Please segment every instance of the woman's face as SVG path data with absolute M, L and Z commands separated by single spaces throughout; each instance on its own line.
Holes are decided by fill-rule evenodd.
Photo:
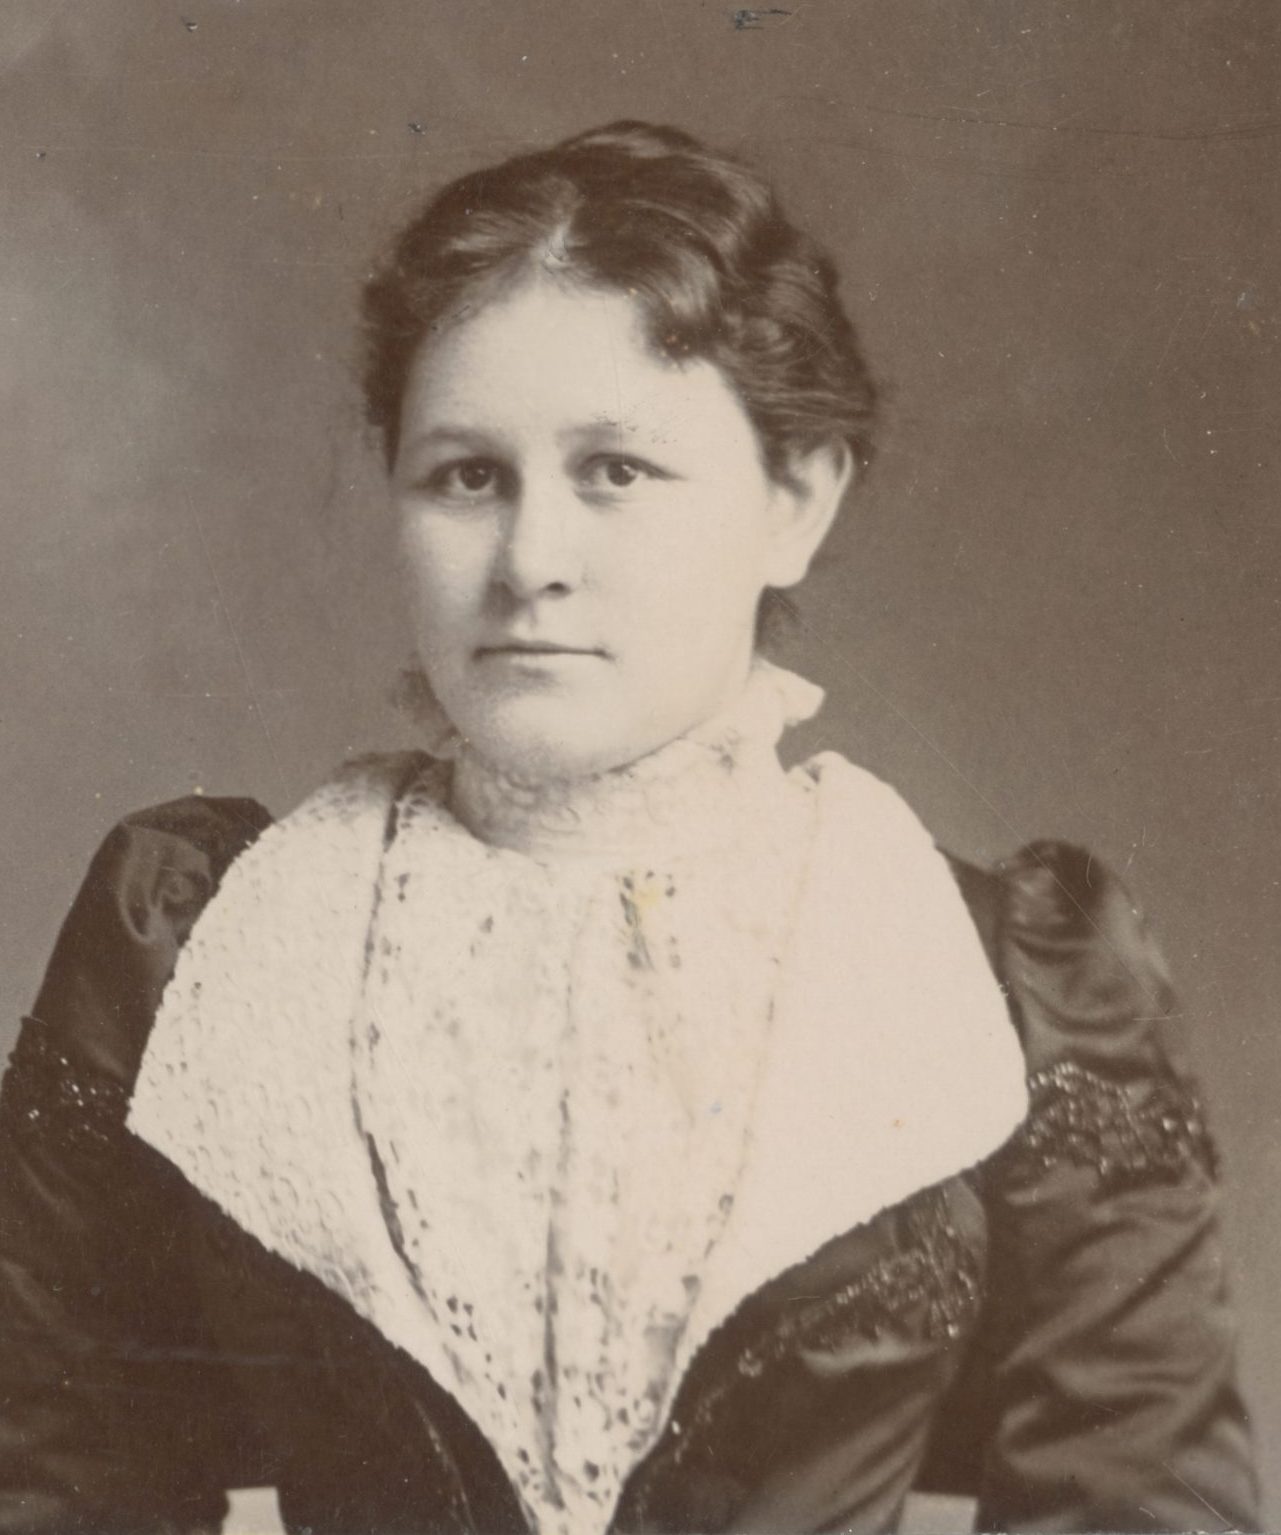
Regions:
M 410 374 L 391 486 L 400 514 L 418 651 L 432 688 L 453 725 L 490 763 L 524 778 L 571 777 L 625 765 L 694 727 L 724 707 L 746 678 L 761 591 L 800 580 L 834 513 L 845 481 L 838 455 L 814 455 L 786 488 L 766 475 L 753 425 L 718 369 L 703 360 L 673 365 L 646 346 L 634 301 L 619 292 L 575 290 L 532 277 L 421 347 Z

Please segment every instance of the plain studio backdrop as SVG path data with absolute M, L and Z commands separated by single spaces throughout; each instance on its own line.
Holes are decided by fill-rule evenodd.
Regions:
M 1281 988 L 1279 782 L 1281 538 L 1276 527 L 1281 49 L 1273 0 L 795 0 L 753 11 L 704 0 L 5 0 L 0 18 L 0 395 L 5 421 L 0 510 L 0 764 L 5 780 L 0 1052 L 6 1051 L 92 849 L 129 809 L 190 793 L 253 795 L 283 812 L 348 752 L 412 743 L 388 696 L 408 652 L 376 456 L 360 424 L 354 341 L 355 294 L 375 248 L 426 189 L 466 168 L 620 116 L 671 122 L 754 157 L 833 252 L 888 404 L 882 453 L 807 588 L 781 657 L 829 688 L 828 706 L 798 748 L 838 748 L 897 784 L 947 847 L 993 858 L 1038 835 L 1078 840 L 1122 872 L 1152 915 L 1173 963 L 1225 1163 L 1232 1279 L 1243 1317 L 1243 1373 L 1266 1470 L 1281 1439 L 1277 1266 L 1281 1224 L 1281 1111 L 1274 1039 Z M 1269 1523 L 1281 1528 L 1281 1478 L 1273 1477 Z

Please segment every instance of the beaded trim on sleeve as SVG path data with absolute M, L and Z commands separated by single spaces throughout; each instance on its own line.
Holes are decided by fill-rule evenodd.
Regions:
M 1194 1166 L 1214 1181 L 1218 1172 L 1218 1154 L 1205 1122 L 1202 1104 L 1193 1092 L 1170 1076 L 1149 1085 L 1141 1097 L 1072 1061 L 1061 1061 L 1032 1074 L 1028 1080 L 1030 1110 L 1024 1125 L 991 1162 L 999 1177 L 1021 1181 L 1031 1179 L 1065 1163 L 1096 1170 L 1101 1187 L 1109 1192 L 1156 1182 L 1177 1182 Z
M 3 1098 L 5 1116 L 11 1119 L 17 1132 L 24 1135 L 55 1133 L 76 1150 L 99 1151 L 119 1141 L 129 1099 L 124 1085 L 111 1080 L 79 1074 L 69 1057 L 57 1047 L 46 1030 L 27 1025 L 20 1036 L 4 1079 Z
M 933 1186 L 907 1199 L 901 1207 L 902 1234 L 897 1248 L 821 1300 L 794 1311 L 767 1328 L 738 1352 L 734 1366 L 700 1397 L 687 1420 L 673 1426 L 678 1435 L 671 1464 L 678 1466 L 708 1447 L 713 1424 L 739 1380 L 759 1381 L 794 1356 L 797 1349 L 834 1349 L 859 1337 L 873 1343 L 891 1329 L 905 1327 L 918 1312 L 921 1335 L 934 1342 L 956 1338 L 978 1311 L 983 1297 L 981 1260 L 953 1224 L 945 1192 Z
M 793 1345 L 806 1348 L 833 1348 L 856 1336 L 874 1341 L 922 1309 L 921 1331 L 928 1340 L 939 1341 L 958 1337 L 978 1309 L 982 1296 L 982 1272 L 977 1256 L 953 1225 L 945 1195 L 939 1189 L 927 1189 L 905 1202 L 902 1213 L 906 1235 L 901 1246 L 829 1296 L 790 1317 L 770 1341 L 771 1352 L 780 1352 Z

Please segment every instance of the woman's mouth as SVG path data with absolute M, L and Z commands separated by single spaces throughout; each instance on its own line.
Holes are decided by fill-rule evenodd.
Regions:
M 476 654 L 481 659 L 494 657 L 539 658 L 566 657 L 601 657 L 605 654 L 600 648 L 565 644 L 549 641 L 506 641 L 478 647 Z

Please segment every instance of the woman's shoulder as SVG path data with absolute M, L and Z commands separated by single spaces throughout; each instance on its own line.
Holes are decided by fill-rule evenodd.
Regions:
M 940 855 L 947 865 L 997 979 L 1005 990 L 1033 1072 L 1069 1050 L 1096 1066 L 1118 1069 L 1169 1064 L 1165 1057 L 1179 1055 L 1173 1022 L 1174 1002 L 1166 962 L 1146 916 L 1125 880 L 1093 852 L 1064 840 L 1036 839 L 996 862 L 982 863 L 956 856 L 938 841 L 896 789 L 865 769 L 830 751 L 802 765 L 803 781 L 816 785 L 830 812 L 825 833 L 862 866 L 880 870 L 887 883 L 898 879 L 906 910 L 919 909 L 919 920 L 938 919 L 940 902 L 929 897 Z
M 110 938 L 126 938 L 142 949 L 180 943 L 232 863 L 256 841 L 274 818 L 256 798 L 191 795 L 128 812 L 106 835 L 91 860 L 83 882 L 60 934 L 54 957 L 69 947 L 93 950 Z
M 109 906 L 135 939 L 163 943 L 166 937 L 180 944 L 233 863 L 279 822 L 257 798 L 193 794 L 128 812 L 110 830 L 96 851 L 63 932 L 68 939 L 77 938 L 84 923 L 98 924 Z M 342 819 L 358 807 L 387 805 L 411 774 L 427 760 L 420 752 L 389 752 L 364 754 L 344 761 L 284 819 Z
M 824 753 L 801 770 L 820 788 L 837 823 L 825 841 L 839 845 L 843 862 L 854 868 L 879 868 L 898 881 L 897 923 L 916 927 L 927 959 L 909 972 L 912 991 L 924 997 L 940 971 L 951 981 L 953 958 L 965 947 L 951 912 L 956 908 L 967 933 L 976 934 L 1018 1040 L 1026 1089 L 1026 1112 L 1020 1127 L 994 1159 L 994 1187 L 1046 1190 L 1046 1177 L 1085 1209 L 1098 1190 L 1174 1184 L 1203 1191 L 1216 1180 L 1217 1159 L 1192 1061 L 1187 1024 L 1179 1009 L 1161 946 L 1126 879 L 1088 849 L 1053 838 L 1029 842 L 1008 857 L 984 865 L 947 853 L 892 787 L 833 753 Z M 950 872 L 951 900 L 939 899 L 937 876 L 940 858 Z M 856 829 L 847 847 L 836 833 L 847 823 Z M 885 912 L 871 911 L 870 918 L 885 927 Z
M 1001 1155 L 1002 1171 L 1021 1180 L 1039 1178 L 1050 1166 L 1081 1165 L 1114 1186 L 1184 1178 L 1193 1168 L 1213 1181 L 1217 1168 L 1186 1030 L 1163 952 L 1144 910 L 1123 878 L 1089 850 L 1065 841 L 1039 839 L 990 867 L 948 858 L 1005 994 L 1026 1061 L 1030 1110 L 1025 1126 Z
M 263 803 L 251 797 L 218 797 L 193 794 L 126 813 L 108 833 L 90 866 L 90 882 L 114 884 L 122 896 L 154 911 L 175 914 L 212 893 L 228 867 L 262 835 L 275 819 Z
M 1010 856 L 985 866 L 944 853 L 996 972 L 1020 1010 L 1017 1020 L 1024 1035 L 1033 1012 L 1042 1023 L 1051 1018 L 1089 1057 L 1117 1061 L 1126 1053 L 1142 1056 L 1154 1028 L 1173 1020 L 1175 1005 L 1168 967 L 1148 918 L 1125 879 L 1094 853 L 1070 842 L 1047 839 L 1025 844 Z M 1024 1040 L 1035 1049 L 1035 1037 Z
M 71 1082 L 83 1100 L 113 1114 L 124 1106 L 116 1100 L 131 1087 L 158 1003 L 192 926 L 217 889 L 229 866 L 271 825 L 271 814 L 255 799 L 191 795 L 128 813 L 105 836 L 93 857 L 56 940 L 39 991 L 17 1042 L 7 1087 L 12 1095 L 24 1083 Z M 77 1096 L 59 1087 L 57 1097 Z
M 1156 1010 L 1170 997 L 1168 969 L 1144 911 L 1124 879 L 1090 850 L 1063 840 L 1043 839 L 1022 845 L 1016 852 L 993 863 L 979 864 L 942 849 L 981 937 L 1003 981 L 1026 985 L 1048 1000 L 1051 995 L 1075 1015 L 1087 1010 L 1094 1019 L 1111 1004 L 1128 1004 L 1140 996 Z
M 257 798 L 193 794 L 129 812 L 110 829 L 94 853 L 56 940 L 16 1056 L 38 1050 L 127 1087 L 132 1083 L 161 998 L 193 926 L 215 896 L 232 866 L 278 822 Z M 395 788 L 422 760 L 420 754 L 388 753 L 360 757 L 343 764 L 300 809 L 323 802 L 326 812 L 340 818 L 355 805 L 380 803 L 394 796 Z

